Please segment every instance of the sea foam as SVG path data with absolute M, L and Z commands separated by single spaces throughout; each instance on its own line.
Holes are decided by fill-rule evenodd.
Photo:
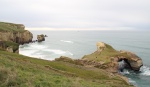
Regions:
M 60 54 L 65 54 L 66 52 L 61 50 L 53 49 L 46 49 L 43 51 L 53 52 L 51 53 Z
M 150 76 L 150 68 L 146 66 L 142 66 L 144 67 L 141 67 L 140 72 L 141 70 L 141 75 Z

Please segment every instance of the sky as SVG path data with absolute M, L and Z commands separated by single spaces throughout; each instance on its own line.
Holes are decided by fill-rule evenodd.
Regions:
M 80 29 L 91 30 L 93 29 L 98 30 L 128 30 L 132 29 L 135 30 L 150 30 L 150 0 L 0 0 L 0 21 L 16 23 L 23 24 L 29 29 L 44 29 L 48 30 L 49 29 L 53 30 L 57 29 L 59 30 L 63 29 L 70 30 Z

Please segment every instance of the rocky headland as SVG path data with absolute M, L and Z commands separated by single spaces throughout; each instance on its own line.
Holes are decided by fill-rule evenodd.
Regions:
M 10 52 L 18 52 L 19 46 L 21 44 L 28 43 L 32 41 L 32 37 L 33 37 L 32 33 L 26 30 L 25 29 L 24 25 L 20 24 L 17 24 L 0 22 L 0 76 L 0 86 L 5 87 L 13 87 L 11 86 L 18 87 L 135 87 L 129 83 L 128 78 L 125 77 L 118 73 L 119 69 L 121 72 L 124 68 L 129 69 L 136 71 L 138 71 L 143 64 L 141 58 L 140 58 L 136 55 L 133 53 L 126 51 L 118 51 L 116 50 L 111 46 L 107 44 L 102 42 L 99 42 L 95 45 L 97 46 L 97 50 L 91 54 L 83 56 L 81 59 L 77 59 L 75 60 L 71 58 L 63 56 L 59 58 L 57 58 L 53 61 L 49 61 L 40 59 L 33 58 L 17 54 Z M 37 39 L 38 39 L 38 42 L 44 41 L 44 35 L 39 35 Z M 119 62 L 124 61 L 123 67 L 120 67 L 120 66 Z
M 17 24 L 2 22 L 0 22 L 0 48 L 4 50 L 6 50 L 10 52 L 17 52 L 18 54 L 19 44 L 23 44 L 28 43 L 32 41 L 33 36 L 31 32 L 27 30 L 25 30 L 25 26 L 22 24 Z

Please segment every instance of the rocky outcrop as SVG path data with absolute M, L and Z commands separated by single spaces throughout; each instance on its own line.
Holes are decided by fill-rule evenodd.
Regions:
M 45 40 L 45 35 L 41 34 L 42 35 L 37 35 L 37 38 L 38 42 L 46 41 Z
M 18 51 L 17 50 L 19 49 L 19 44 L 22 44 L 31 42 L 33 37 L 32 33 L 27 30 L 25 30 L 25 26 L 21 24 L 16 24 L 10 23 L 0 22 L 0 42 L 1 40 L 0 47 L 2 49 L 4 49 L 10 52 L 13 52 L 11 51 L 16 52 L 16 50 L 18 54 Z M 18 47 L 16 47 L 17 45 Z M 11 49 L 12 47 L 12 51 Z
M 105 47 L 105 43 L 101 42 L 97 42 L 96 47 L 97 45 L 97 51 L 101 52 L 101 51 L 105 49 L 106 45 Z
M 105 44 L 106 48 L 100 51 L 98 50 L 91 54 L 87 55 L 86 55 L 82 58 L 82 62 L 84 59 L 84 65 L 88 65 L 103 69 L 108 70 L 110 72 L 117 73 L 119 69 L 123 70 L 122 69 L 121 67 L 120 69 L 120 65 L 119 63 L 120 61 L 124 61 L 125 63 L 123 68 L 127 68 L 135 71 L 139 71 L 141 66 L 143 65 L 142 60 L 142 59 L 138 57 L 138 56 L 133 53 L 126 51 L 117 51 L 109 45 L 107 44 Z

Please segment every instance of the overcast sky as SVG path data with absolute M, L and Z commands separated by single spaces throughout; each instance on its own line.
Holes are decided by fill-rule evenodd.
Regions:
M 31 28 L 56 28 L 54 29 L 61 28 L 66 28 L 70 29 L 74 28 L 93 29 L 122 29 L 145 29 L 150 30 L 150 0 L 0 0 L 0 21 L 10 22 L 17 23 L 21 23 L 25 25 L 26 27 Z

